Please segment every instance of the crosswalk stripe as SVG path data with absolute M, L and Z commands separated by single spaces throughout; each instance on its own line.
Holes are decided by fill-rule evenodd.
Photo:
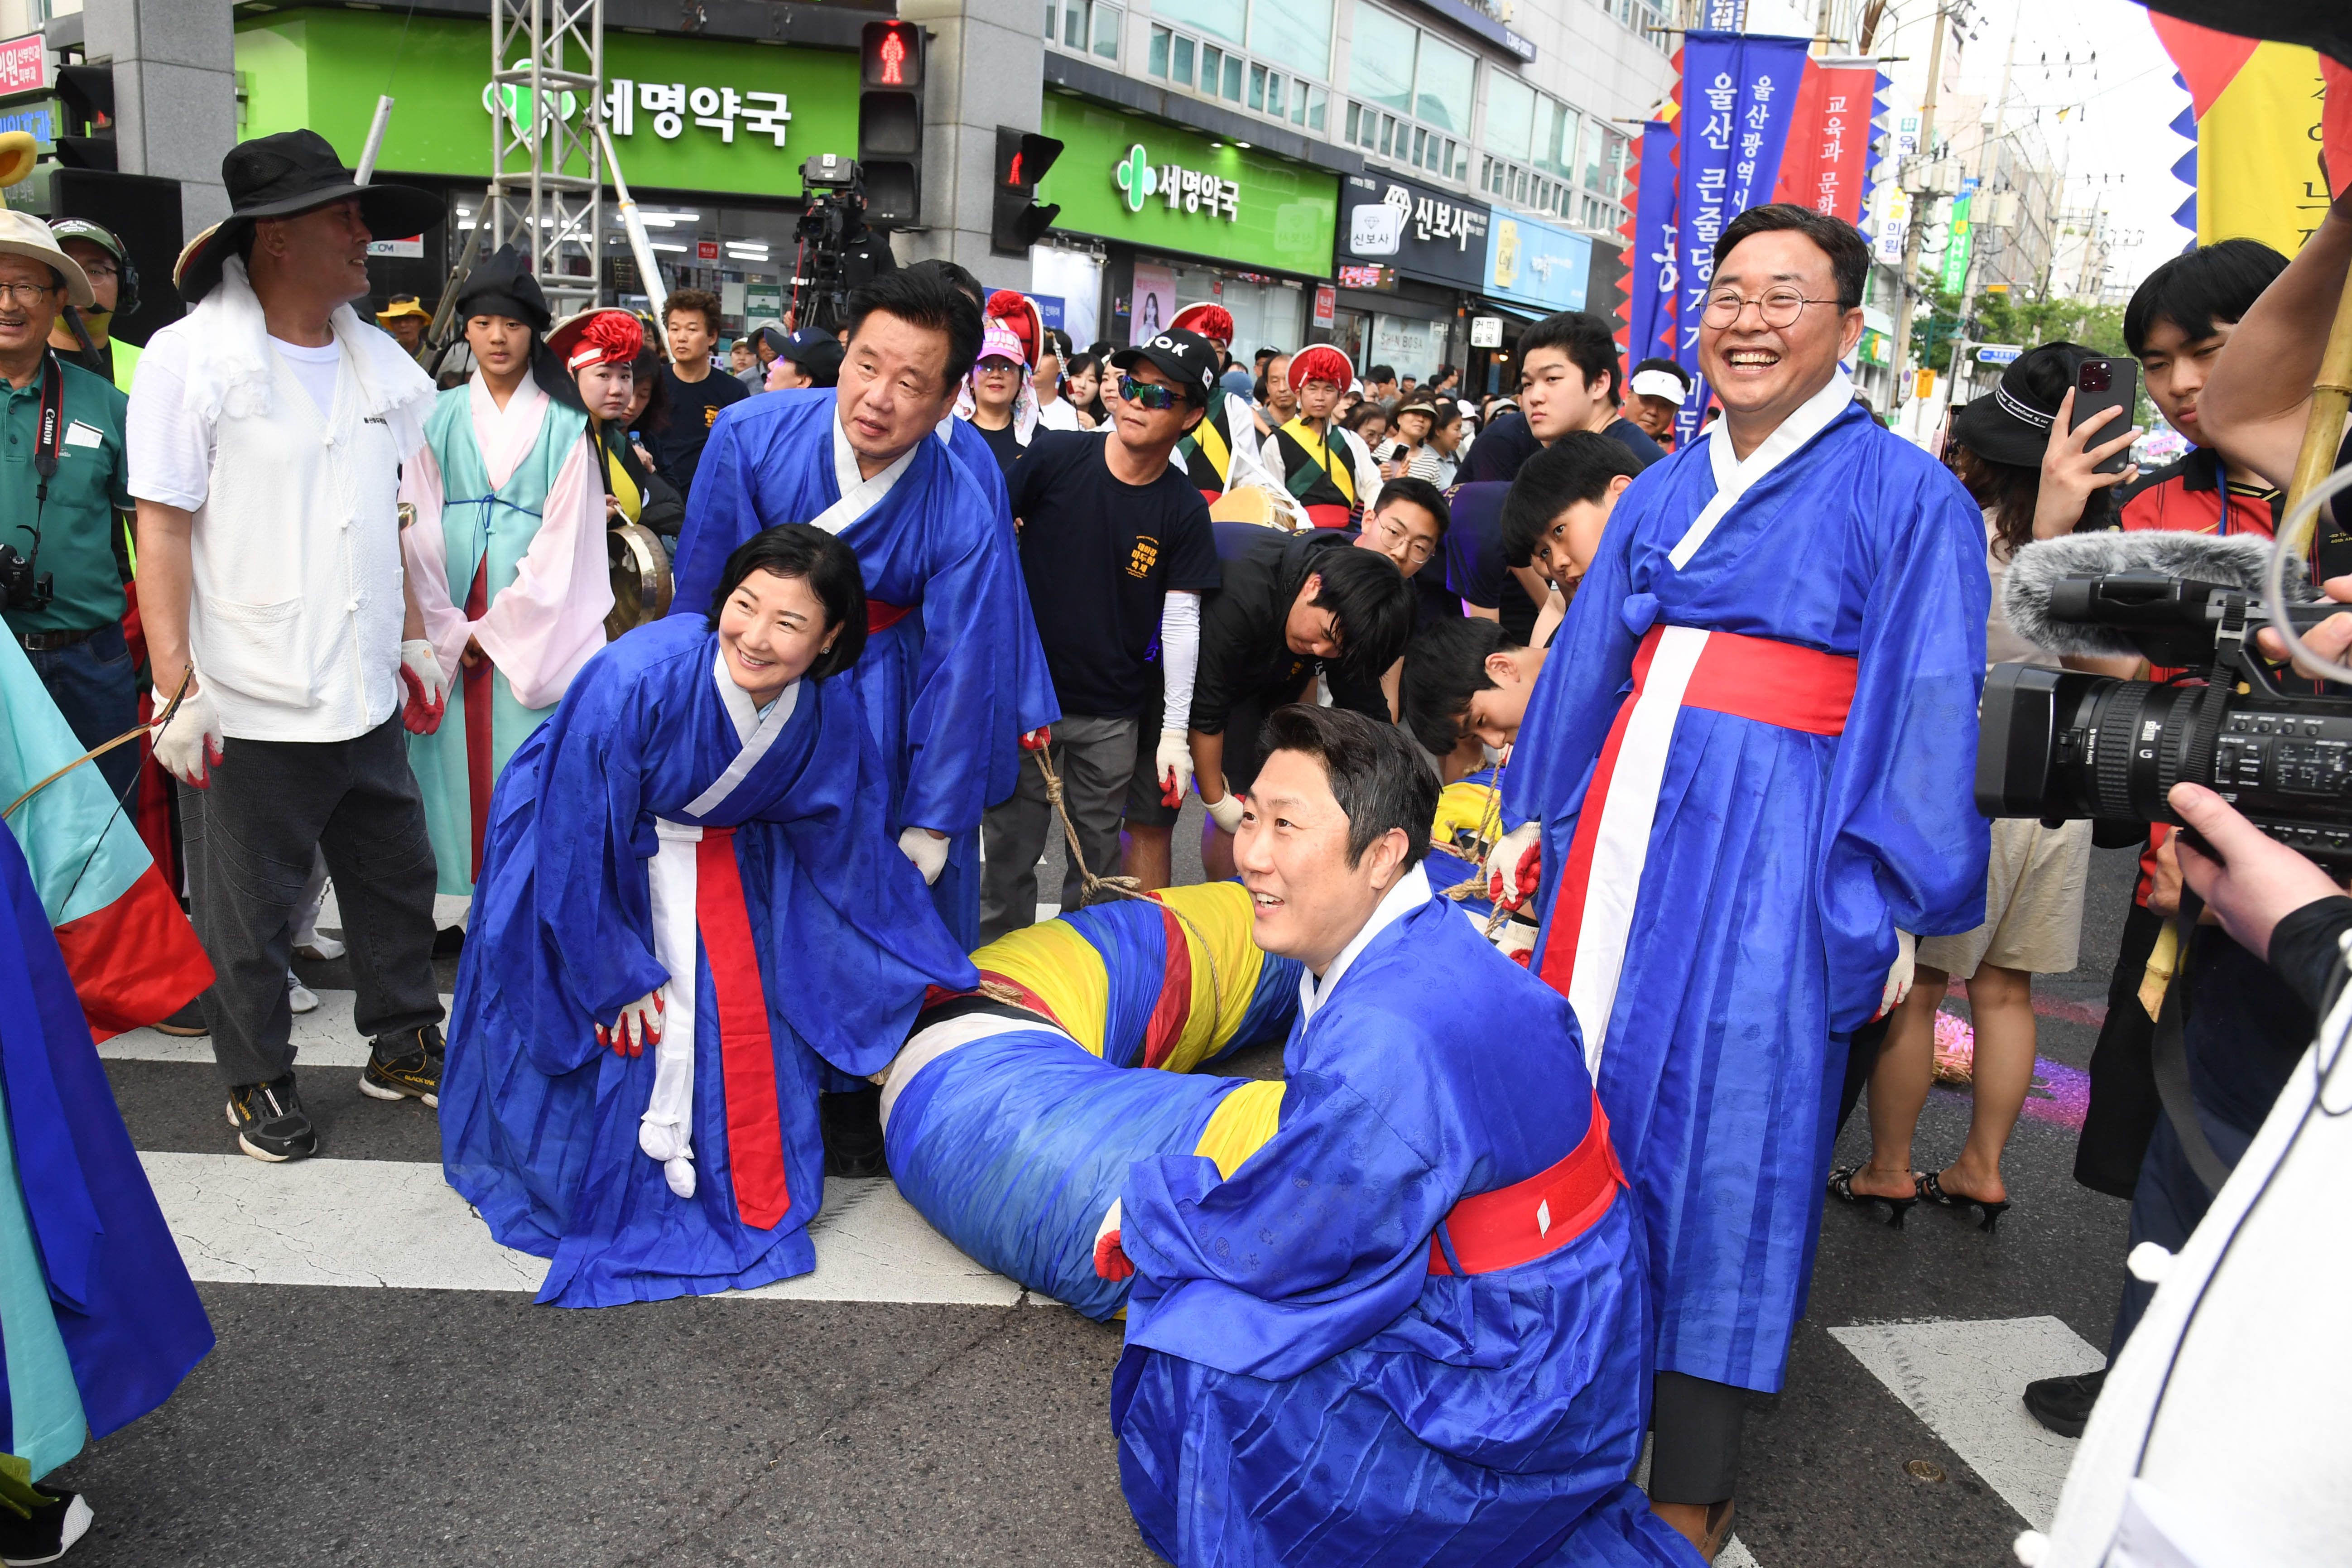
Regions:
M 321 1159 L 273 1166 L 238 1155 L 142 1152 L 141 1158 L 193 1278 L 210 1282 L 536 1292 L 549 1267 L 541 1258 L 498 1246 L 474 1211 L 447 1186 L 437 1163 Z M 1008 1306 L 1024 1300 L 1020 1286 L 973 1263 L 929 1227 L 887 1180 L 828 1182 L 824 1209 L 809 1226 L 818 1260 L 814 1273 L 732 1296 L 746 1299 Z
M 2049 1433 L 2025 1411 L 2020 1398 L 2028 1382 L 2095 1370 L 2105 1364 L 2105 1356 L 2057 1319 L 2046 1316 L 2010 1320 L 1895 1322 L 1831 1329 L 1830 1332 L 2036 1530 L 2048 1530 L 2078 1441 Z

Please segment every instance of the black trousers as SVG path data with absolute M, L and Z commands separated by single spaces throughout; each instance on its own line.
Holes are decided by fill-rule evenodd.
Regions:
M 355 1025 L 362 1037 L 383 1037 L 440 1022 L 443 1016 L 431 962 L 436 864 L 402 723 L 396 714 L 373 731 L 349 741 L 314 743 L 229 739 L 205 789 L 178 789 L 193 923 L 216 973 L 203 1002 L 219 1069 L 230 1086 L 276 1080 L 294 1067 L 286 982 L 297 910 L 317 851 L 322 851 L 336 888 L 356 991 Z
M 1663 1370 L 1654 1378 L 1653 1436 L 1648 1496 L 1654 1502 L 1712 1505 L 1735 1495 L 1748 1389 Z

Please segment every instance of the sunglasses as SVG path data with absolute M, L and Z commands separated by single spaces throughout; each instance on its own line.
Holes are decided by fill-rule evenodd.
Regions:
M 1162 384 L 1145 383 L 1128 374 L 1120 374 L 1117 379 L 1118 395 L 1121 398 L 1149 411 L 1164 411 L 1178 405 L 1182 395 L 1177 388 Z

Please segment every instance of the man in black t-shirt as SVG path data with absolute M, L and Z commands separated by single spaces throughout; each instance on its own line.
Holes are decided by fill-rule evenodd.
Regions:
M 719 373 L 711 363 L 711 353 L 719 341 L 719 300 L 707 290 L 685 289 L 667 295 L 664 310 L 665 330 L 672 359 L 663 369 L 667 413 L 661 434 L 662 455 L 668 470 L 666 476 L 681 492 L 688 495 L 709 428 L 720 409 L 751 396 L 751 391 L 735 375 Z
M 1210 825 L 1202 842 L 1203 867 L 1212 880 L 1233 876 L 1233 835 L 1242 817 L 1239 796 L 1246 793 L 1259 767 L 1259 731 L 1271 710 L 1294 701 L 1315 701 L 1318 675 L 1328 676 L 1332 704 L 1390 722 L 1379 678 L 1402 651 L 1414 622 L 1413 593 L 1393 562 L 1377 549 L 1358 549 L 1343 531 L 1318 530 L 1294 535 L 1244 524 L 1218 524 L 1223 583 L 1203 607 L 1198 672 L 1191 710 L 1191 747 Z
M 1207 507 L 1197 489 L 1168 460 L 1178 440 L 1202 418 L 1216 391 L 1217 356 L 1206 339 L 1172 329 L 1116 355 L 1102 395 L 1112 426 L 1106 435 L 1039 430 L 1007 477 L 1028 595 L 1063 717 L 1052 726 L 1049 751 L 1087 868 L 1100 876 L 1118 870 L 1120 821 L 1131 789 L 1180 801 L 1192 773 L 1186 732 L 1198 653 L 1201 595 L 1219 586 L 1220 572 Z M 1036 866 L 1055 825 L 1042 772 L 1025 757 L 1014 795 L 984 814 L 981 935 L 986 942 L 1034 922 L 1036 903 Z M 1160 736 L 1150 780 L 1136 777 L 1139 731 L 1146 716 L 1155 721 Z M 1083 885 L 1072 862 L 1060 892 L 1064 911 L 1080 907 Z

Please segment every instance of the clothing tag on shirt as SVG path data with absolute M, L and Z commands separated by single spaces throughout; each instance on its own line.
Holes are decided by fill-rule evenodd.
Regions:
M 84 447 L 95 448 L 102 447 L 104 438 L 101 431 L 79 420 L 71 421 L 64 435 L 62 445 L 69 447 Z

